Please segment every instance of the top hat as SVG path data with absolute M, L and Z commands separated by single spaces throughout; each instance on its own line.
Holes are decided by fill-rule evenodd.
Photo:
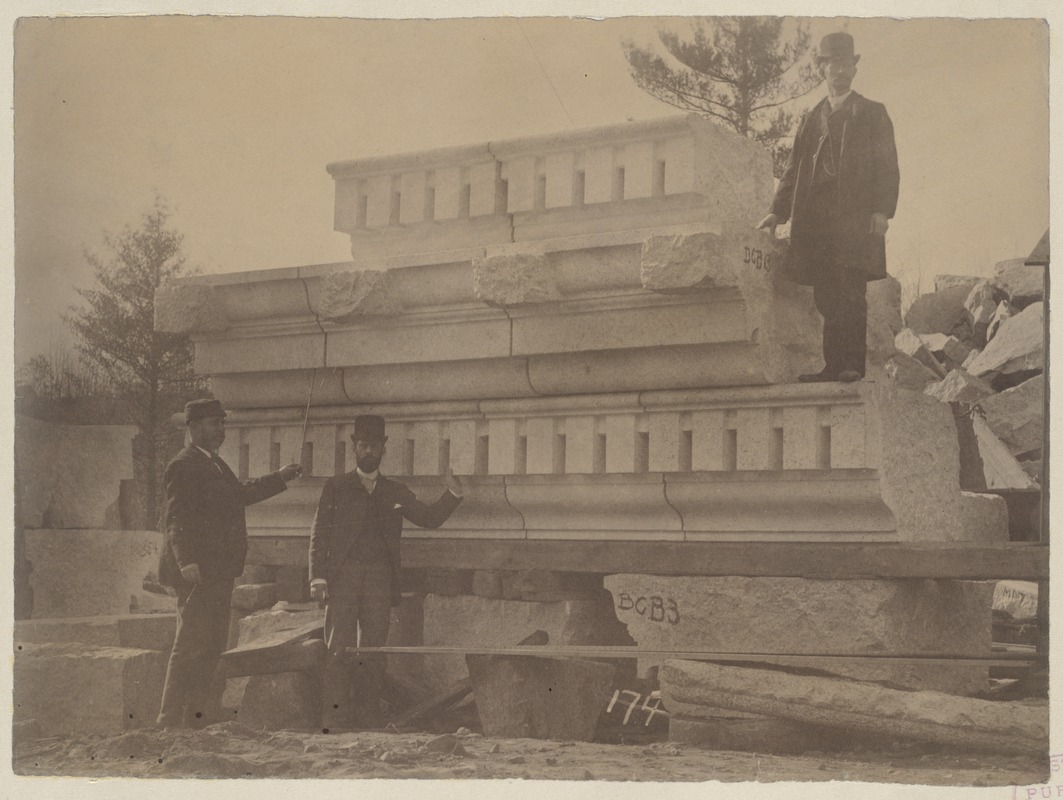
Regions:
M 839 58 L 849 58 L 855 62 L 859 60 L 860 56 L 855 54 L 853 37 L 849 34 L 844 32 L 836 32 L 825 35 L 822 39 L 816 58 L 817 63 L 823 60 Z
M 196 399 L 185 404 L 184 411 L 186 424 L 198 419 L 210 417 L 226 417 L 226 413 L 222 408 L 220 401 L 215 399 Z
M 385 444 L 388 437 L 384 434 L 385 422 L 382 417 L 375 415 L 357 415 L 354 422 L 354 430 L 351 436 L 352 440 L 359 440 L 371 443 Z

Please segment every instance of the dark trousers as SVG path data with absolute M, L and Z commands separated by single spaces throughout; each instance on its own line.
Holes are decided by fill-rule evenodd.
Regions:
M 215 669 L 220 655 L 227 648 L 233 580 L 208 580 L 197 584 L 185 584 L 178 590 L 177 630 L 166 674 L 158 725 L 199 726 L 213 721 L 218 711 L 223 682 L 215 678 Z
M 363 646 L 370 647 L 386 644 L 390 623 L 391 593 L 391 570 L 387 564 L 359 564 L 347 563 L 329 582 L 324 629 L 327 652 L 322 689 L 322 727 L 329 728 L 356 726 L 377 727 L 382 723 L 380 704 L 386 667 L 386 655 L 352 656 L 345 651 L 350 647 Z
M 861 271 L 841 267 L 819 274 L 814 285 L 814 299 L 817 309 L 824 318 L 823 335 L 823 352 L 826 371 L 836 374 L 849 370 L 865 375 L 867 310 L 866 299 L 866 275 Z
M 852 243 L 845 241 L 840 229 L 836 190 L 832 184 L 814 188 L 810 208 L 810 232 L 807 236 L 813 271 L 814 302 L 823 319 L 823 352 L 826 372 L 836 374 L 849 370 L 865 375 L 867 310 L 866 297 L 867 274 L 851 261 Z

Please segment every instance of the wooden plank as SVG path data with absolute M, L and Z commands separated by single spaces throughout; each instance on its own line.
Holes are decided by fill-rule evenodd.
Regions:
M 798 577 L 824 579 L 925 578 L 982 580 L 994 579 L 1047 580 L 1049 576 L 1049 548 L 1041 543 L 1005 543 L 1000 545 L 883 543 L 788 542 L 691 542 L 588 540 L 578 541 L 548 540 L 450 539 L 444 537 L 402 540 L 402 564 L 408 568 L 518 570 L 541 569 L 605 574 L 626 573 L 669 575 L 761 577 Z M 248 563 L 268 565 L 306 565 L 308 544 L 307 537 L 276 538 L 254 537 L 250 538 Z
M 1033 654 L 1013 653 L 996 653 L 984 656 L 956 655 L 945 653 L 846 654 L 741 653 L 657 650 L 634 647 L 616 646 L 477 647 L 471 646 L 383 646 L 375 647 L 348 648 L 348 654 L 433 654 L 519 656 L 557 658 L 638 658 L 707 661 L 758 662 L 803 665 L 811 665 L 828 661 L 844 661 L 858 663 L 924 664 L 956 665 L 966 663 L 988 666 L 1013 666 L 1019 664 L 1035 664 L 1044 659 Z
M 464 568 L 513 570 L 542 569 L 610 574 L 626 572 L 667 575 L 762 577 L 798 577 L 828 579 L 919 578 L 1047 580 L 1048 576 L 1048 548 L 1035 543 L 1013 543 L 997 545 L 875 543 L 602 541 L 413 539 L 402 541 L 404 567 Z

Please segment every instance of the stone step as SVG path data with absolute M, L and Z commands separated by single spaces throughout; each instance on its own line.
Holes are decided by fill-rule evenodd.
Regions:
M 160 705 L 168 654 L 157 650 L 91 645 L 76 643 L 27 643 L 16 646 L 14 663 L 14 718 L 16 722 L 33 719 L 39 722 L 42 736 L 65 735 L 114 735 L 130 729 L 149 727 L 154 724 Z
M 117 647 L 168 652 L 173 643 L 176 629 L 176 613 L 159 614 L 115 615 L 24 620 L 15 621 L 13 638 L 16 643 L 53 644 L 77 643 L 103 647 Z

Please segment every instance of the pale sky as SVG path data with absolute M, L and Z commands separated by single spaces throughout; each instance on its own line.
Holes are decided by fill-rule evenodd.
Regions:
M 137 224 L 157 193 L 168 200 L 190 264 L 209 274 L 349 260 L 349 238 L 332 230 L 333 183 L 324 166 L 333 161 L 581 128 L 680 113 L 641 92 L 629 77 L 620 41 L 655 42 L 657 26 L 681 27 L 684 19 L 609 19 L 380 20 L 211 17 L 23 19 L 14 31 L 16 362 L 68 339 L 59 316 L 93 280 L 83 250 L 106 255 L 102 233 Z M 939 273 L 991 274 L 995 261 L 1028 255 L 1048 225 L 1048 27 L 1032 20 L 813 19 L 812 37 L 845 27 L 854 35 L 861 58 L 853 89 L 886 105 L 895 126 L 901 173 L 900 203 L 887 239 L 890 272 L 905 281 L 922 271 L 924 291 Z M 795 107 L 800 110 L 823 96 L 821 88 Z

